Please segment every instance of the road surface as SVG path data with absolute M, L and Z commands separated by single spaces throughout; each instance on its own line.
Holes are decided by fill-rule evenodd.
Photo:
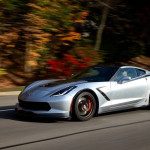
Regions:
M 17 150 L 25 150 L 29 149 L 36 150 L 72 150 L 130 150 L 150 150 L 150 110 L 146 109 L 137 109 L 113 113 L 105 114 L 95 117 L 89 121 L 83 122 L 77 122 L 66 120 L 61 120 L 39 119 L 24 119 L 16 117 L 14 113 L 13 109 L 17 100 L 17 96 L 7 96 L 3 97 L 0 97 L 0 149 Z

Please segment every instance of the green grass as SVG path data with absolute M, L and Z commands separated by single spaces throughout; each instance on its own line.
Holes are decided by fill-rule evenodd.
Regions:
M 4 92 L 15 91 L 22 91 L 23 90 L 25 86 L 15 86 L 17 87 L 8 88 L 4 88 L 0 89 L 0 92 Z

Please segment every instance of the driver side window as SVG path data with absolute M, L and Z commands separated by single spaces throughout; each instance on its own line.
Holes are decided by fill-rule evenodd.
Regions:
M 132 79 L 137 77 L 137 74 L 136 69 L 132 68 L 121 68 L 115 78 L 115 82 L 116 80 L 117 82 L 123 78 L 124 77 L 130 77 Z

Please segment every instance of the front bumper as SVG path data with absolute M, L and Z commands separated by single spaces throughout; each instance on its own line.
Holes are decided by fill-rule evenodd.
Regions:
M 22 108 L 19 104 L 16 104 L 15 113 L 20 116 L 31 117 L 44 117 L 48 118 L 46 117 L 51 118 L 70 118 L 70 113 L 69 111 L 65 111 L 59 110 L 51 109 L 48 111 L 40 111 L 30 110 Z

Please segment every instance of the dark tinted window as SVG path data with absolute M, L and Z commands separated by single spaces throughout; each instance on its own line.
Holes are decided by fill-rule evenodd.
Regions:
M 138 76 L 142 76 L 143 75 L 147 73 L 143 70 L 139 69 L 137 69 L 137 72 Z
M 119 67 L 115 67 L 109 66 L 111 67 L 91 67 L 86 69 L 71 77 L 71 79 L 84 80 L 94 82 L 98 82 L 109 81 L 116 72 L 117 72 L 118 68 Z
M 115 81 L 119 81 L 121 79 L 126 76 L 131 78 L 132 79 L 137 77 L 137 74 L 136 69 L 132 68 L 121 68 L 116 76 Z

